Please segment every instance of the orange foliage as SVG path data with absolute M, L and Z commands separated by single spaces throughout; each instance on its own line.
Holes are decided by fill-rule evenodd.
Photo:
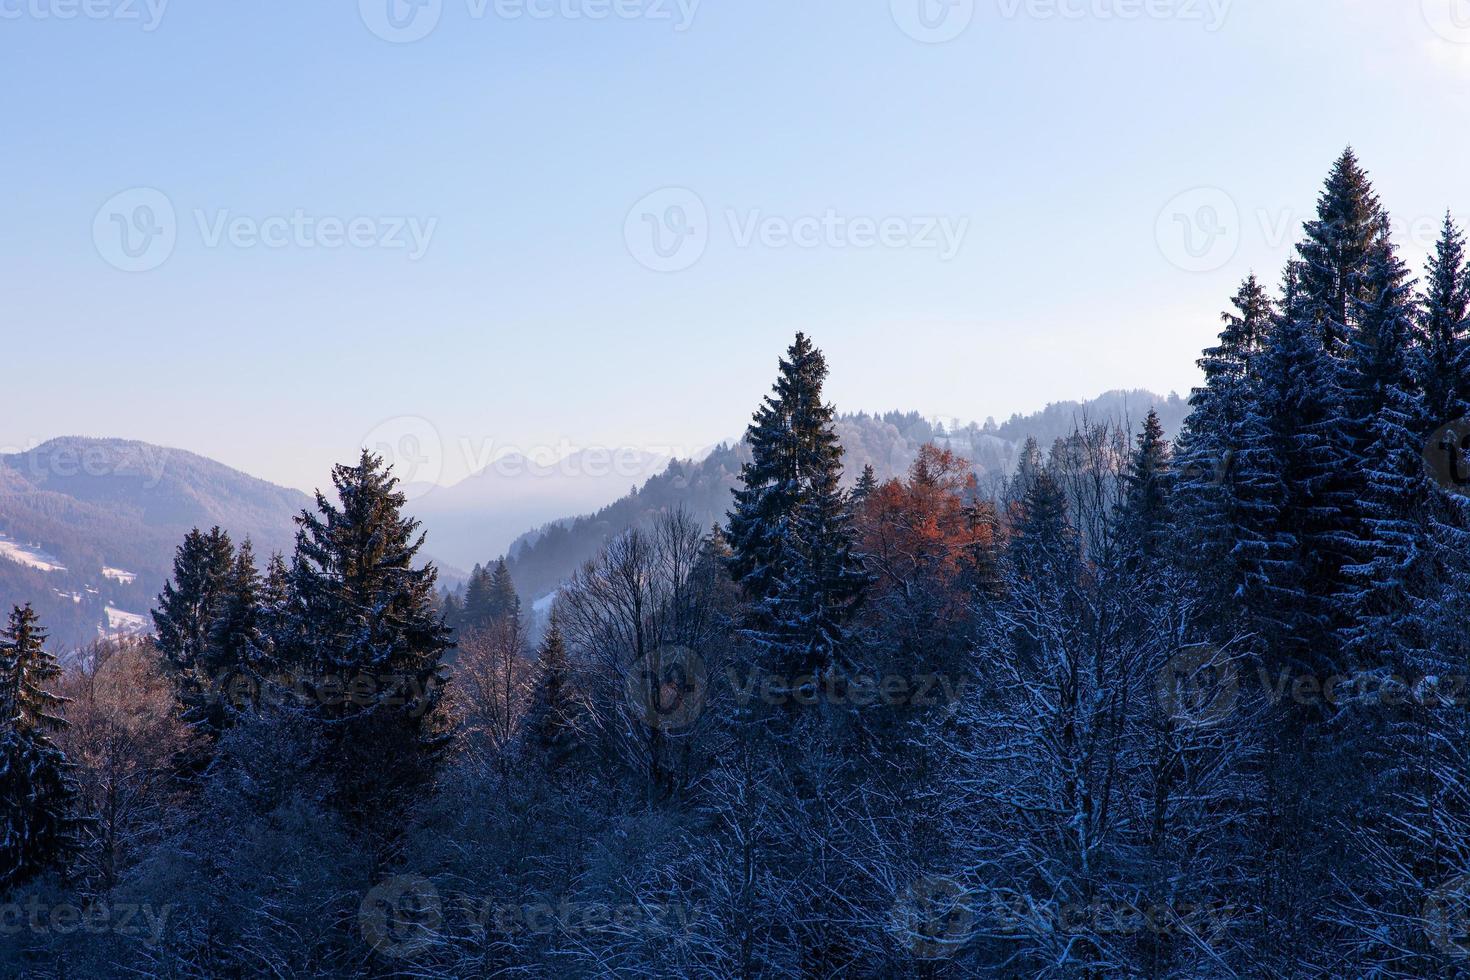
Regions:
M 862 549 L 868 556 L 880 590 L 911 592 L 914 588 L 939 586 L 949 600 L 959 600 L 962 574 L 993 549 L 996 524 L 993 505 L 977 499 L 975 476 L 969 461 L 946 449 L 924 445 L 904 481 L 893 479 L 877 488 L 859 507 L 858 518 Z

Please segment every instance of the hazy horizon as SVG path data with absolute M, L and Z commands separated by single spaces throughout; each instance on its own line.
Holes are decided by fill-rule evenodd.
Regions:
M 1393 7 L 1354 0 L 1324 13 L 1311 2 L 1044 0 L 892 0 L 861 5 L 572 0 L 364 1 L 321 8 L 275 2 L 208 12 L 178 4 L 102 2 L 80 10 L 34 0 L 5 8 L 0 75 L 18 93 L 6 110 L 20 150 L 3 164 L 16 187 L 3 259 L 19 358 L 0 445 L 23 448 L 68 431 L 137 439 L 196 451 L 282 485 L 309 488 L 383 425 L 424 418 L 450 442 L 500 446 L 703 446 L 745 424 L 792 333 L 808 331 L 834 366 L 828 396 L 843 411 L 892 406 L 983 420 L 1121 387 L 1187 394 L 1235 285 L 1254 269 L 1272 286 L 1333 159 L 1352 142 L 1399 224 L 1395 234 L 1416 273 L 1445 206 L 1470 214 L 1458 177 L 1470 134 L 1435 121 L 1454 117 L 1458 84 L 1470 77 L 1470 48 L 1448 1 Z M 1272 93 L 1330 88 L 1309 115 Z M 454 483 L 470 466 L 451 453 L 439 480 Z

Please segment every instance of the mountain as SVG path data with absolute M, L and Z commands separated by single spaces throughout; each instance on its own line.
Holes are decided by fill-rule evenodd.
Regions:
M 290 549 L 294 535 L 293 517 L 311 502 L 302 492 L 276 486 L 195 454 L 139 442 L 68 437 L 55 439 L 24 452 L 0 456 L 0 611 L 18 603 L 31 602 L 61 648 L 83 644 L 103 633 L 149 627 L 148 612 L 170 569 L 174 550 L 189 528 L 220 525 L 237 540 L 250 536 L 261 556 Z
M 292 549 L 295 515 L 312 504 L 306 494 L 263 481 L 199 455 L 140 442 L 67 437 L 0 458 L 0 612 L 17 603 L 32 602 L 61 649 L 83 645 L 103 633 L 149 628 L 148 610 L 170 571 L 174 550 L 190 528 L 220 525 L 237 541 L 250 536 L 260 557 Z M 453 588 L 466 577 L 459 569 L 508 553 L 517 588 L 531 601 L 547 596 L 610 537 L 663 511 L 683 507 L 706 525 L 723 519 L 747 449 L 739 443 L 719 445 L 701 458 L 676 460 L 652 451 L 588 449 L 546 463 L 521 455 L 505 456 L 452 487 L 408 486 L 409 508 L 429 533 L 425 552 L 440 566 L 441 582 Z M 937 441 L 971 459 L 982 479 L 999 479 L 1013 468 L 1018 446 L 1031 435 L 1047 446 L 1081 418 L 1139 421 L 1151 406 L 1158 407 L 1168 432 L 1177 432 L 1187 408 L 1178 397 L 1119 391 L 1085 402 L 1060 402 L 1040 412 L 982 425 L 900 412 L 844 415 L 837 421 L 849 480 L 870 463 L 880 478 L 902 475 L 923 443 Z
M 564 514 L 590 511 L 629 492 L 668 467 L 670 455 L 629 448 L 609 449 L 593 448 L 571 453 L 551 462 L 516 453 L 503 456 L 471 476 L 447 488 L 415 484 L 405 488 L 413 515 L 422 521 L 434 554 L 458 565 L 469 566 L 506 551 L 517 536 Z
M 849 484 L 870 464 L 880 481 L 904 475 L 922 445 L 933 441 L 971 460 L 982 485 L 995 485 L 1013 471 L 1020 447 L 1028 437 L 1037 439 L 1044 451 L 1085 420 L 1123 424 L 1135 431 L 1151 408 L 1158 411 L 1167 436 L 1174 438 L 1188 413 L 1188 404 L 1177 395 L 1161 396 L 1143 390 L 1114 390 L 1088 401 L 1058 402 L 1030 415 L 1014 415 L 1001 425 L 989 419 L 984 424 L 926 417 L 916 412 L 875 415 L 860 413 L 840 416 L 835 425 L 845 451 L 844 470 Z M 515 540 L 508 554 L 509 568 L 520 593 L 535 602 L 547 596 L 610 538 L 630 527 L 647 524 L 655 515 L 682 507 L 701 523 L 711 525 L 724 520 L 742 463 L 749 457 L 744 442 L 722 445 L 701 460 L 676 460 L 626 496 L 594 512 L 549 522 Z M 495 556 L 495 551 L 484 551 L 477 557 L 464 557 L 463 562 L 484 561 Z

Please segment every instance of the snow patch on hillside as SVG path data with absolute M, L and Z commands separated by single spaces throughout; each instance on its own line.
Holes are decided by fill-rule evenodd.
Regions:
M 136 580 L 137 576 L 135 573 L 112 567 L 104 566 L 102 569 L 102 573 L 105 578 L 112 580 L 124 585 L 130 585 Z
M 67 571 L 66 567 L 56 558 L 41 550 L 38 545 L 24 545 L 0 534 L 0 557 L 47 573 Z
M 145 616 L 120 610 L 108 605 L 105 609 L 107 620 L 107 633 L 112 634 L 132 634 L 148 632 L 148 623 Z

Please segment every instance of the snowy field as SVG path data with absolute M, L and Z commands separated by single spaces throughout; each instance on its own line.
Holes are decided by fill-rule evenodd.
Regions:
M 66 571 L 66 567 L 60 563 L 58 559 L 36 548 L 20 544 L 3 535 L 0 535 L 0 557 L 46 572 L 57 572 Z
M 124 611 L 109 606 L 105 608 L 108 624 L 108 634 L 130 634 L 147 632 L 149 626 L 147 618 L 142 615 Z

